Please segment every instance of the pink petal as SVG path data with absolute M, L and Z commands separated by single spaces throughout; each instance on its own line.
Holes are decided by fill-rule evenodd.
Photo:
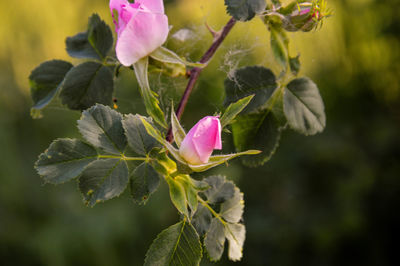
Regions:
M 215 117 L 209 116 L 202 119 L 197 123 L 193 129 L 194 133 L 192 140 L 195 148 L 200 159 L 203 163 L 207 163 L 216 145 L 216 140 L 220 132 L 219 133 L 220 128 L 219 119 Z
M 215 144 L 214 149 L 221 150 L 222 148 L 221 132 L 222 130 L 221 125 L 219 119 L 217 119 L 217 131 L 215 137 Z
M 111 12 L 112 14 L 114 9 L 115 10 L 119 13 L 121 12 L 121 10 L 124 6 L 128 6 L 130 3 L 126 0 L 110 0 L 109 5 Z
M 179 154 L 189 163 L 194 165 L 198 165 L 203 163 L 204 162 L 200 161 L 200 158 L 198 154 L 194 145 L 191 137 L 186 137 L 182 142 L 179 150 Z
M 139 3 L 139 4 L 143 5 L 152 12 L 155 13 L 160 13 L 164 14 L 164 7 L 163 0 L 136 0 L 135 3 Z
M 126 25 L 123 30 L 120 29 L 116 47 L 116 53 L 119 60 L 123 65 L 128 66 L 132 65 L 140 59 L 146 56 L 162 45 L 166 41 L 169 31 L 167 15 L 161 14 L 156 14 L 139 11 Z

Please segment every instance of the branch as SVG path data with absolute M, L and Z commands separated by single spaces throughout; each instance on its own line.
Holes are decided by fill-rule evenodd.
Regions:
M 228 34 L 236 23 L 236 20 L 233 18 L 231 18 L 221 31 L 220 35 L 215 38 L 212 44 L 203 56 L 199 62 L 207 65 Z M 179 120 L 183 113 L 191 93 L 197 81 L 199 76 L 203 69 L 204 68 L 195 67 L 190 72 L 190 77 L 187 85 L 183 95 L 176 111 L 176 115 Z M 166 140 L 172 143 L 173 139 L 172 128 L 170 127 L 167 134 Z

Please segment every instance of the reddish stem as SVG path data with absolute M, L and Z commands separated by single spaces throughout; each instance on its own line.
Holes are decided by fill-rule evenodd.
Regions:
M 235 24 L 236 20 L 232 17 L 224 27 L 220 33 L 214 40 L 212 44 L 202 57 L 199 62 L 203 64 L 207 65 L 210 60 L 211 60 L 213 56 Z M 177 118 L 180 119 L 183 113 L 186 106 L 191 93 L 197 81 L 199 76 L 203 69 L 204 68 L 194 67 L 190 72 L 190 77 L 187 85 L 183 95 L 180 101 L 176 111 Z M 167 134 L 166 140 L 172 143 L 173 139 L 172 128 L 170 127 Z

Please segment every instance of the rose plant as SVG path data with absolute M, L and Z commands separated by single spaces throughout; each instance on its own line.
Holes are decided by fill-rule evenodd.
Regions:
M 231 18 L 220 32 L 211 31 L 215 39 L 198 62 L 190 62 L 163 46 L 169 34 L 169 27 L 162 0 L 137 0 L 132 3 L 125 0 L 110 0 L 109 5 L 115 26 L 117 38 L 114 50 L 112 30 L 96 14 L 90 17 L 87 30 L 66 39 L 66 50 L 71 57 L 86 59 L 76 66 L 66 61 L 54 60 L 45 62 L 33 70 L 29 78 L 33 103 L 32 116 L 37 119 L 42 116 L 42 111 L 57 95 L 69 109 L 83 111 L 77 125 L 83 140 L 62 138 L 54 141 L 45 152 L 40 155 L 35 165 L 36 170 L 46 183 L 59 184 L 76 179 L 86 205 L 91 206 L 118 196 L 129 186 L 133 202 L 144 205 L 163 179 L 168 186 L 171 201 L 181 216 L 181 220 L 160 233 L 149 249 L 145 261 L 145 265 L 199 265 L 205 251 L 211 261 L 218 261 L 223 254 L 225 242 L 228 242 L 228 258 L 234 261 L 240 260 L 243 254 L 242 249 L 245 238 L 245 228 L 242 217 L 244 206 L 243 195 L 235 184 L 223 176 L 213 175 L 200 180 L 193 178 L 193 172 L 204 172 L 241 155 L 243 163 L 249 166 L 263 165 L 275 152 L 282 132 L 289 128 L 305 135 L 312 135 L 323 131 L 326 121 L 323 102 L 316 84 L 307 77 L 298 77 L 300 66 L 299 56 L 290 56 L 288 31 L 299 31 L 306 32 L 317 27 L 323 18 L 328 17 L 324 0 L 296 1 L 284 6 L 277 0 L 267 2 L 263 0 L 225 0 L 227 11 Z M 261 18 L 270 33 L 271 47 L 274 56 L 281 69 L 278 76 L 264 66 L 247 66 L 234 70 L 225 80 L 224 112 L 202 118 L 186 133 L 179 121 L 198 78 L 235 24 L 251 20 L 255 17 Z M 111 108 L 114 85 L 121 67 L 134 71 L 147 115 L 122 114 Z M 172 106 L 171 115 L 166 116 L 159 103 L 159 96 L 151 89 L 148 76 L 149 68 L 161 70 L 165 78 L 173 79 L 180 74 L 187 75 L 188 80 L 186 89 L 176 109 Z M 212 153 L 223 149 L 222 130 L 230 133 L 237 152 L 228 154 Z

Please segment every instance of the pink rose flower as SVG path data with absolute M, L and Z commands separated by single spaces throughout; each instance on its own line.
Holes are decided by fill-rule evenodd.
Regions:
M 218 117 L 208 116 L 203 118 L 192 128 L 190 130 L 182 142 L 179 151 L 180 155 L 189 163 L 195 165 L 207 163 L 214 149 L 222 149 L 221 134 L 221 125 Z
M 169 32 L 168 19 L 164 12 L 164 7 L 163 0 L 135 0 L 135 3 L 131 3 L 126 0 L 110 0 L 109 6 L 112 14 L 118 38 L 116 45 L 116 54 L 118 59 L 123 65 L 128 66 L 132 65 L 140 59 L 148 55 L 162 45 L 166 40 Z M 116 19 L 116 12 L 118 17 Z

